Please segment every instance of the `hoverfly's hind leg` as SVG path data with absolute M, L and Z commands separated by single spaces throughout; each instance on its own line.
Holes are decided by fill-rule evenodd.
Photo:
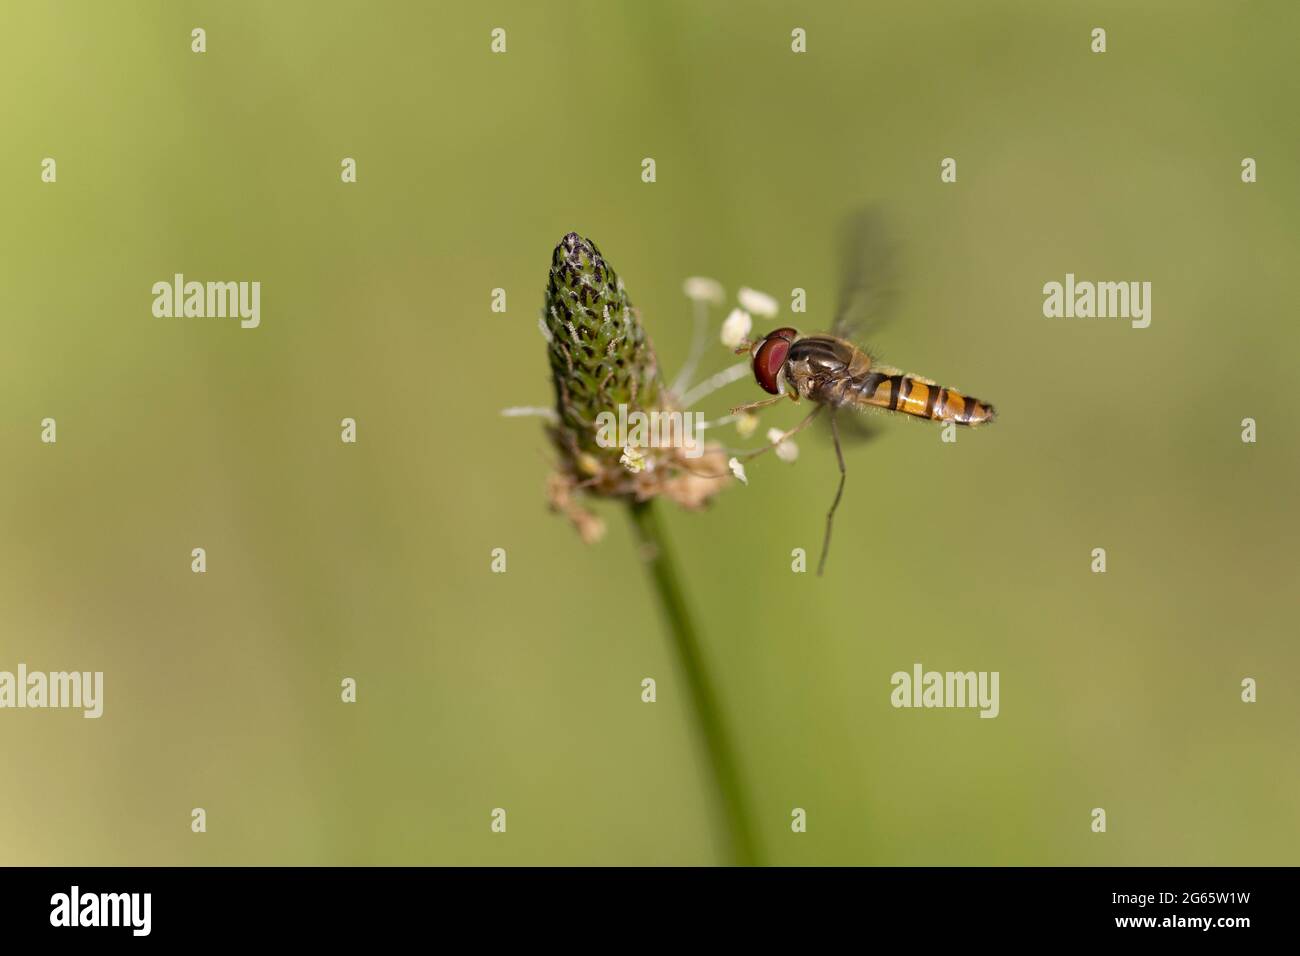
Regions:
M 833 517 L 840 502 L 844 488 L 846 477 L 846 469 L 839 438 L 838 428 L 836 422 L 835 409 L 831 408 L 829 421 L 840 473 L 840 479 L 836 494 L 828 513 L 822 551 L 817 572 L 818 576 L 822 576 L 827 558 L 831 539 Z

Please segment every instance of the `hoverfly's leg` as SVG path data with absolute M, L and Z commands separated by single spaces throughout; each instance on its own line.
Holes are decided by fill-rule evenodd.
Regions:
M 781 401 L 785 398 L 784 394 L 772 398 L 755 402 L 748 403 L 734 407 L 730 411 L 730 415 L 738 415 L 750 411 L 770 406 Z
M 808 415 L 795 426 L 781 435 L 774 441 L 747 452 L 737 451 L 734 456 L 739 460 L 746 462 L 771 450 L 806 427 L 822 410 L 825 406 L 817 404 Z M 730 477 L 730 473 L 708 474 L 692 471 L 687 467 L 686 470 L 700 477 L 719 478 Z
M 779 436 L 776 440 L 747 453 L 736 456 L 743 461 L 747 461 L 775 448 L 783 442 L 805 428 L 826 406 L 817 403 L 810 413 L 795 426 Z
M 828 512 L 822 552 L 817 572 L 818 576 L 822 576 L 827 558 L 831 539 L 832 525 L 834 515 L 842 496 L 846 478 L 846 470 L 837 428 L 834 408 L 832 407 L 830 421 L 831 431 L 840 473 L 840 480 L 834 500 Z

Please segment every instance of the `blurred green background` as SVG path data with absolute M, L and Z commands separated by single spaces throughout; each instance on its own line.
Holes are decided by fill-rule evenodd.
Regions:
M 767 860 L 787 864 L 1295 864 L 1300 843 L 1300 652 L 1295 645 L 1297 428 L 1291 408 L 1300 137 L 1295 4 L 759 3 L 155 3 L 8 4 L 0 15 L 2 252 L 0 380 L 0 669 L 104 670 L 105 717 L 95 722 L 70 711 L 0 711 L 0 862 L 26 864 L 707 864 L 726 860 L 682 685 L 619 509 L 604 506 L 611 533 L 590 548 L 544 506 L 549 450 L 538 421 L 501 419 L 500 408 L 552 401 L 538 315 L 552 247 L 570 229 L 594 238 L 625 280 L 671 377 L 690 341 L 689 274 L 810 299 L 799 327 L 827 326 L 834 303 L 834 226 L 857 203 L 882 202 L 904 251 L 898 316 L 872 345 L 889 361 L 996 403 L 1000 422 L 944 446 L 935 427 L 888 419 L 884 438 L 848 452 L 849 480 L 827 578 L 790 573 L 791 547 L 816 551 L 837 471 L 830 446 L 808 436 L 793 467 L 764 457 L 705 514 L 665 514 L 748 778 Z M 1001 715 L 892 709 L 889 676 L 920 661 L 929 669 L 1001 671 Z M 1065 276 L 1153 282 L 1153 324 L 1044 319 L 1041 288 Z M 152 317 L 150 285 L 178 272 L 197 280 L 260 280 L 263 324 Z M 714 397 L 706 413 L 761 396 L 745 381 Z M 339 703 L 342 677 L 359 680 L 358 704 Z M 342 417 L 358 419 L 359 444 L 339 442 Z M 1239 702 L 1242 677 L 1259 680 L 1259 703 Z M 1107 548 L 1109 572 L 1089 573 L 1091 548 Z M 58 444 L 38 441 L 43 417 L 58 419 Z M 1090 833 L 1090 809 L 1107 809 L 1109 833 Z M 944 156 L 958 158 L 958 183 L 939 183 Z M 1108 53 L 1089 52 L 1092 27 L 1108 29 Z M 508 53 L 489 53 L 491 28 L 507 29 Z M 507 835 L 489 832 L 492 808 L 508 809 Z M 190 833 L 190 808 L 207 809 L 208 833 Z M 341 158 L 357 158 L 357 184 L 339 182 Z M 1244 156 L 1259 161 L 1259 183 L 1239 181 Z M 1258 444 L 1240 442 L 1244 416 L 1259 420 Z M 495 547 L 508 549 L 508 573 L 488 572 Z M 207 29 L 208 53 L 189 52 L 193 27 Z M 790 53 L 792 28 L 807 29 L 808 53 Z M 808 833 L 789 831 L 794 806 L 808 810 Z M 57 184 L 39 181 L 44 156 L 58 160 Z M 508 313 L 489 311 L 492 288 L 507 289 Z M 801 410 L 785 406 L 763 423 L 791 425 Z M 191 574 L 190 549 L 202 546 L 210 570 Z M 658 703 L 639 700 L 645 676 L 658 679 Z M 658 182 L 640 182 L 644 156 L 656 158 Z M 731 361 L 715 344 L 708 371 Z

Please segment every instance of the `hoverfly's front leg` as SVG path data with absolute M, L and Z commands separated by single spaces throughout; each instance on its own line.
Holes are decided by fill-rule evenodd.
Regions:
M 730 413 L 733 417 L 739 415 L 758 409 L 770 406 L 782 400 L 783 394 L 773 398 L 744 404 L 731 408 Z
M 779 402 L 786 397 L 797 403 L 800 397 L 795 393 L 784 393 L 769 399 L 748 403 L 734 407 L 730 410 L 730 414 L 734 416 L 758 409 L 770 406 Z

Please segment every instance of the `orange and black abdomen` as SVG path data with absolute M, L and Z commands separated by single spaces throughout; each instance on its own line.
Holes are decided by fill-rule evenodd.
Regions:
M 844 340 L 826 336 L 800 338 L 790 347 L 787 361 L 805 373 L 808 380 L 808 398 L 838 406 L 874 407 L 929 420 L 975 426 L 993 421 L 996 413 L 991 405 L 935 382 L 894 369 L 876 365 L 870 355 Z
M 991 422 L 996 418 L 993 406 L 949 388 L 943 387 L 934 382 L 900 373 L 886 376 L 883 382 L 874 385 L 868 381 L 862 384 L 863 395 L 872 390 L 873 397 L 866 400 L 867 404 L 930 420 L 972 426 Z

